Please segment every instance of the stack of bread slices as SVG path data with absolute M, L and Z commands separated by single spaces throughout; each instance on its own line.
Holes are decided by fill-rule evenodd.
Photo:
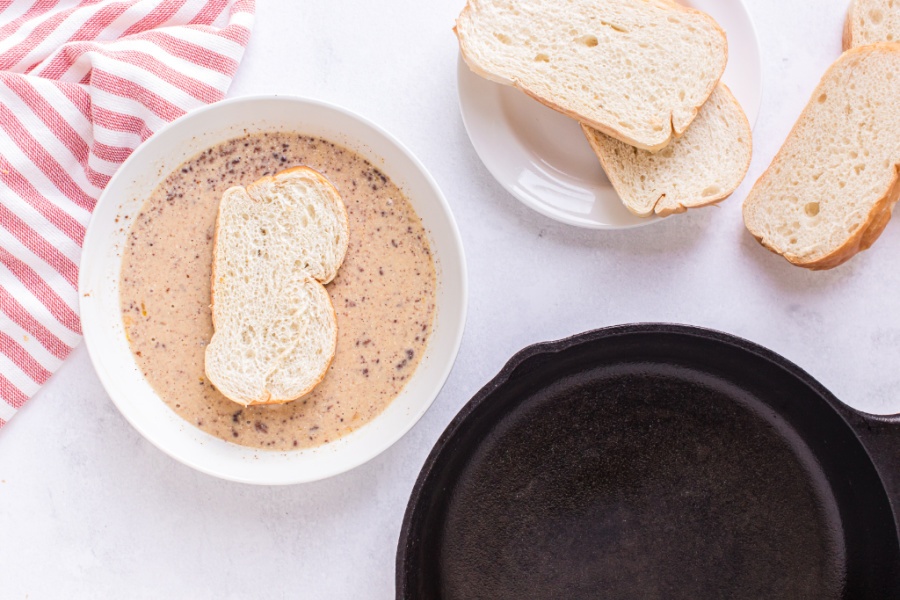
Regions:
M 844 52 L 825 74 L 781 149 L 751 191 L 743 206 L 745 226 L 761 244 L 794 264 L 811 269 L 826 269 L 839 265 L 873 244 L 885 227 L 900 194 L 898 175 L 900 154 L 900 44 L 900 0 L 853 0 L 844 31 Z
M 579 121 L 590 145 L 627 209 L 640 216 L 664 216 L 724 200 L 739 186 L 749 167 L 752 144 L 750 126 L 738 102 L 721 80 L 728 54 L 725 33 L 709 15 L 668 0 L 571 0 L 562 6 L 554 0 L 469 0 L 455 24 L 463 58 L 475 73 L 494 81 L 516 87 L 546 105 Z

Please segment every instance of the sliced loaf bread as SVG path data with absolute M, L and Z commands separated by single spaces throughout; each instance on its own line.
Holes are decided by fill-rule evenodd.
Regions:
M 586 136 L 610 180 L 624 204 L 634 214 L 644 217 L 654 214 L 665 216 L 718 202 L 726 198 L 740 185 L 749 167 L 752 150 L 752 136 L 749 123 L 739 103 L 724 84 L 720 84 L 683 136 L 672 141 L 667 147 L 655 154 L 623 143 L 582 124 Z
M 745 226 L 763 245 L 794 264 L 812 269 L 825 269 L 837 266 L 873 244 L 887 223 L 900 193 L 897 170 L 900 162 L 900 44 L 875 44 L 848 50 L 828 69 L 787 139 L 767 170 L 756 183 L 743 205 Z
M 900 0 L 852 0 L 844 28 L 843 44 L 845 50 L 858 46 L 886 42 L 900 42 Z
M 727 42 L 723 31 L 709 15 L 665 0 L 573 0 L 562 5 L 554 0 L 470 0 L 459 16 L 455 28 L 463 57 L 474 72 L 493 81 L 515 86 L 543 103 L 625 143 L 650 151 L 657 151 L 686 130 L 719 82 L 727 61 Z
M 227 398 L 244 405 L 284 403 L 306 395 L 325 375 L 336 350 L 337 324 L 331 301 L 323 284 L 333 280 L 344 258 L 350 240 L 346 210 L 336 188 L 323 176 L 309 167 L 297 167 L 258 181 L 247 187 L 232 187 L 224 193 L 219 209 L 214 250 L 212 285 L 212 313 L 215 332 L 205 353 L 205 371 L 210 381 Z

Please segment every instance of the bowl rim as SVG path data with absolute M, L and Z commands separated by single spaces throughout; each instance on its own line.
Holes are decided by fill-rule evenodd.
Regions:
M 451 336 L 448 359 L 436 369 L 434 376 L 434 393 L 399 427 L 386 436 L 382 442 L 340 464 L 311 476 L 305 476 L 302 471 L 295 471 L 293 476 L 277 478 L 251 478 L 229 473 L 227 468 L 221 469 L 211 468 L 164 445 L 150 431 L 150 427 L 139 419 L 134 419 L 110 390 L 115 388 L 107 373 L 96 365 L 102 363 L 105 351 L 94 338 L 94 324 L 82 321 L 82 333 L 91 363 L 108 397 L 128 423 L 146 440 L 169 457 L 193 469 L 218 478 L 239 483 L 262 485 L 289 485 L 319 481 L 347 472 L 373 459 L 391 447 L 411 430 L 431 407 L 443 388 L 456 362 L 467 322 L 468 304 L 468 272 L 462 237 L 449 203 L 439 185 L 430 172 L 408 147 L 379 125 L 357 113 L 335 103 L 292 94 L 253 94 L 229 98 L 197 108 L 166 124 L 136 147 L 116 171 L 103 190 L 94 208 L 94 213 L 104 203 L 113 202 L 110 190 L 114 189 L 132 164 L 142 159 L 142 150 L 151 139 L 181 127 L 186 122 L 199 116 L 235 104 L 251 105 L 266 101 L 280 101 L 315 107 L 336 113 L 369 128 L 398 150 L 401 154 L 424 179 L 445 218 L 445 225 L 452 242 L 447 249 L 458 266 L 459 274 L 459 307 L 452 319 L 459 322 Z M 94 247 L 103 248 L 102 240 L 95 240 L 99 235 L 93 215 L 84 237 L 79 265 L 78 285 L 79 315 L 87 314 L 95 296 L 85 292 L 89 284 L 84 266 L 97 252 Z M 280 453 L 250 446 L 244 448 L 250 451 Z M 327 447 L 328 443 L 303 450 L 315 452 Z M 360 429 L 377 421 L 385 413 L 381 413 Z M 329 443 L 334 443 L 346 437 L 342 436 Z

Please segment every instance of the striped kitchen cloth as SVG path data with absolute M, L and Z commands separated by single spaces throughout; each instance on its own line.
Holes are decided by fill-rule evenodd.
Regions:
M 223 99 L 246 48 L 253 22 L 255 0 L 0 0 L 0 428 L 45 383 L 80 339 L 77 288 L 78 264 L 83 240 L 94 204 L 115 170 L 136 147 L 166 123 L 199 106 Z

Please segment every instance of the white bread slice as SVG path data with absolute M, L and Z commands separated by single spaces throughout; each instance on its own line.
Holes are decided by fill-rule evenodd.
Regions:
M 212 275 L 212 315 L 215 332 L 204 354 L 207 379 L 225 396 L 242 405 L 285 403 L 307 394 L 324 378 L 336 350 L 337 326 L 334 310 L 323 284 L 333 280 L 346 254 L 349 240 L 347 213 L 336 188 L 323 176 L 309 167 L 298 167 L 261 179 L 247 187 L 232 187 L 224 193 L 218 213 Z
M 667 147 L 655 154 L 623 143 L 583 124 L 583 130 L 602 166 L 625 206 L 636 215 L 646 217 L 655 213 L 662 217 L 718 202 L 728 197 L 740 184 L 748 170 L 752 152 L 752 135 L 749 123 L 739 103 L 726 86 L 720 83 L 684 135 L 672 141 Z
M 544 104 L 628 144 L 655 152 L 686 130 L 719 81 L 727 61 L 727 44 L 724 32 L 711 17 L 699 11 L 675 4 L 670 0 L 572 0 L 562 5 L 555 0 L 469 0 L 459 17 L 455 28 L 463 58 L 475 73 L 499 83 L 515 86 Z
M 852 0 L 845 23 L 843 38 L 844 51 L 859 46 L 877 43 L 900 42 L 900 0 Z
M 900 192 L 898 169 L 900 160 L 900 44 L 874 44 L 848 50 L 828 69 L 787 139 L 767 170 L 758 180 L 743 205 L 745 226 L 763 245 L 794 264 L 812 269 L 825 269 L 837 266 L 873 244 L 888 222 Z

